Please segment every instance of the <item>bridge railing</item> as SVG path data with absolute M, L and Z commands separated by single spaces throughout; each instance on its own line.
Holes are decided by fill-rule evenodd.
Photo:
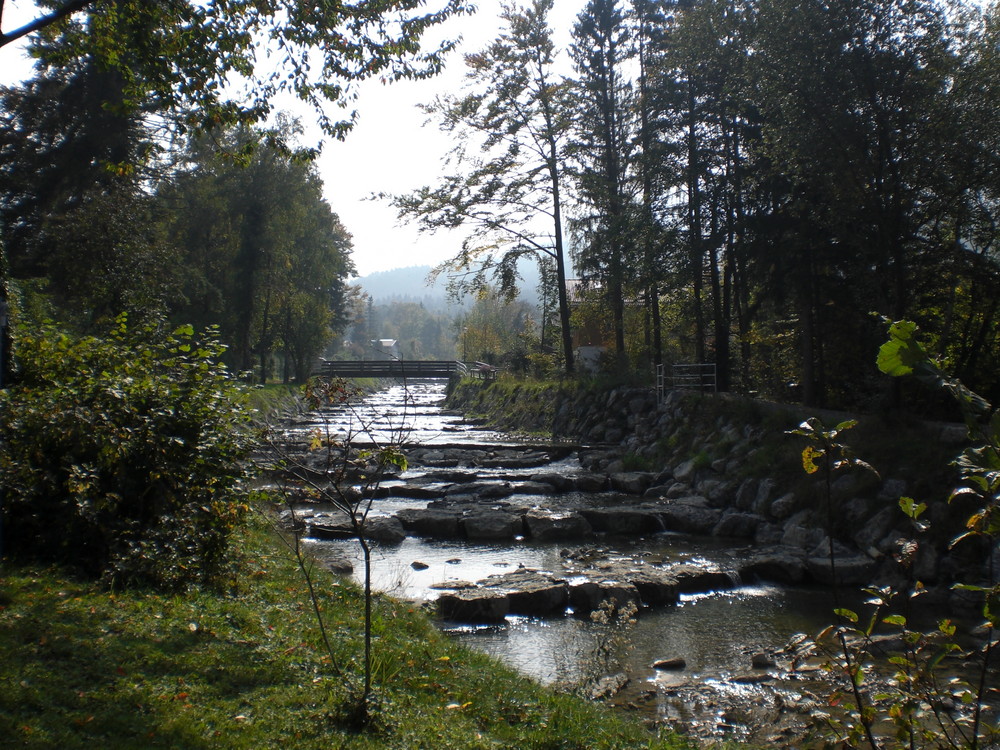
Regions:
M 322 360 L 317 367 L 314 374 L 326 377 L 349 377 L 394 378 L 402 377 L 415 378 L 446 378 L 460 371 L 460 363 L 453 361 L 384 360 L 339 361 L 335 360 Z

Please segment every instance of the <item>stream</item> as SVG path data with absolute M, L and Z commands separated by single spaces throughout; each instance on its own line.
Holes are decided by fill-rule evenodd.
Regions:
M 492 655 L 538 681 L 605 699 L 621 709 L 637 712 L 651 724 L 667 724 L 708 742 L 728 738 L 797 748 L 825 687 L 787 664 L 792 657 L 782 649 L 799 633 L 815 633 L 832 620 L 830 590 L 742 581 L 733 573 L 727 587 L 681 594 L 675 605 L 640 608 L 635 617 L 601 617 L 601 612 L 538 617 L 511 614 L 492 624 L 439 621 L 439 626 L 456 640 Z M 425 509 L 432 500 L 393 496 L 393 488 L 423 484 L 446 493 L 460 481 L 474 481 L 477 487 L 521 481 L 538 472 L 570 476 L 581 469 L 574 450 L 554 451 L 552 459 L 531 468 L 505 466 L 491 457 L 506 447 L 530 445 L 531 440 L 488 430 L 442 408 L 445 384 L 441 381 L 413 381 L 372 394 L 353 410 L 333 409 L 302 416 L 289 430 L 293 439 L 317 428 L 363 440 L 404 442 L 410 462 L 406 472 L 383 483 L 385 496 L 373 501 L 372 518 Z M 744 544 L 708 537 L 664 532 L 625 536 L 596 533 L 583 541 L 539 541 L 520 535 L 502 541 L 424 538 L 408 535 L 400 543 L 374 545 L 372 586 L 394 596 L 430 605 L 447 586 L 525 569 L 567 574 L 567 564 L 577 558 L 687 564 L 733 571 L 752 550 Z M 582 507 L 603 501 L 607 493 L 573 491 L 557 495 L 505 494 L 503 503 L 536 507 Z M 357 577 L 363 569 L 359 546 L 352 540 L 307 539 L 319 559 L 348 558 Z

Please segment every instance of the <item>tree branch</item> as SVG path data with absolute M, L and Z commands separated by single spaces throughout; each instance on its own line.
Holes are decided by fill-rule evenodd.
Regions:
M 96 0 L 71 0 L 65 5 L 49 14 L 38 18 L 31 22 L 7 34 L 0 32 L 0 48 L 29 34 L 44 28 L 70 15 L 79 11 L 96 2 Z

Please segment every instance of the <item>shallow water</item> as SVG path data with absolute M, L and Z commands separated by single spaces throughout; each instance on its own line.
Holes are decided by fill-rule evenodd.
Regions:
M 440 623 L 456 639 L 487 652 L 545 683 L 576 684 L 601 671 L 623 670 L 650 681 L 669 683 L 676 675 L 652 670 L 653 661 L 682 656 L 687 664 L 683 679 L 716 679 L 748 672 L 752 654 L 782 646 L 795 633 L 817 631 L 831 616 L 828 590 L 784 588 L 747 582 L 731 590 L 684 597 L 677 607 L 643 609 L 633 625 L 616 628 L 573 616 L 545 620 L 511 616 L 503 626 L 478 627 Z M 528 541 L 492 544 L 408 538 L 399 546 L 374 548 L 373 587 L 397 596 L 420 601 L 432 600 L 438 594 L 432 585 L 458 581 L 474 581 L 524 567 L 560 573 L 563 569 L 565 544 L 538 544 Z M 402 434 L 410 445 L 426 447 L 445 444 L 496 445 L 522 441 L 466 422 L 459 416 L 441 411 L 445 384 L 435 381 L 417 381 L 380 391 L 353 410 L 326 410 L 317 421 L 303 421 L 295 429 L 308 430 L 319 422 L 342 434 L 363 429 L 376 441 L 395 440 Z M 708 561 L 727 569 L 746 550 L 724 541 L 661 533 L 642 540 L 597 539 L 590 545 L 602 548 L 602 556 L 653 556 L 664 561 Z M 357 545 L 349 541 L 311 541 L 326 552 L 353 559 L 356 572 L 363 569 Z M 374 501 L 373 514 L 389 514 L 404 508 L 427 506 L 425 501 L 391 498 Z M 545 471 L 572 471 L 580 467 L 574 457 L 547 465 Z M 475 473 L 482 479 L 506 477 L 510 470 L 476 468 Z M 590 504 L 593 495 L 560 496 L 559 503 Z M 404 475 L 407 480 L 427 471 L 416 466 Z M 552 500 L 534 496 L 529 502 L 544 504 Z
M 467 626 L 441 622 L 442 628 L 460 641 L 494 656 L 544 683 L 577 684 L 600 672 L 624 671 L 647 680 L 669 683 L 673 674 L 651 669 L 653 661 L 681 656 L 688 663 L 683 678 L 723 678 L 749 672 L 751 655 L 783 646 L 794 633 L 815 631 L 830 618 L 829 591 L 807 588 L 785 588 L 764 584 L 741 584 L 731 590 L 684 596 L 676 607 L 643 608 L 634 625 L 617 628 L 574 616 L 544 619 L 512 616 L 501 626 Z M 521 543 L 505 544 L 480 544 L 407 538 L 399 547 L 375 547 L 373 559 L 373 587 L 393 595 L 422 602 L 436 598 L 435 584 L 474 581 L 524 567 L 558 573 L 563 572 L 565 545 Z M 650 554 L 665 561 L 731 563 L 735 553 L 717 541 L 665 534 L 642 540 L 597 540 L 605 558 Z M 352 559 L 359 576 L 362 569 L 360 550 L 354 542 L 309 542 Z

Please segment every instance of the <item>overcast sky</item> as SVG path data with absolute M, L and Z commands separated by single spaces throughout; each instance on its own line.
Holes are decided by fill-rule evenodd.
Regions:
M 439 93 L 459 89 L 464 69 L 460 52 L 452 55 L 442 75 L 427 81 L 406 81 L 386 86 L 376 81 L 366 82 L 360 89 L 357 126 L 344 142 L 327 140 L 317 166 L 325 185 L 325 197 L 353 237 L 353 258 L 359 275 L 413 265 L 434 265 L 458 253 L 463 235 L 454 233 L 420 234 L 413 225 L 399 225 L 394 212 L 387 204 L 367 199 L 375 192 L 403 193 L 434 182 L 441 169 L 441 159 L 448 150 L 448 142 L 433 124 L 422 126 L 425 118 L 416 105 L 430 102 Z M 464 51 L 476 51 L 486 46 L 497 35 L 499 0 L 481 0 L 477 15 L 453 20 L 446 30 L 447 35 L 462 35 Z M 30 62 L 14 44 L 0 49 L 0 81 L 9 84 L 31 75 Z M 584 7 L 586 0 L 557 0 L 552 22 L 558 43 L 565 48 L 575 15 Z M 30 0 L 8 0 L 4 4 L 3 31 L 9 31 L 32 19 L 36 12 Z M 307 146 L 320 138 L 309 109 L 295 110 L 307 127 Z

